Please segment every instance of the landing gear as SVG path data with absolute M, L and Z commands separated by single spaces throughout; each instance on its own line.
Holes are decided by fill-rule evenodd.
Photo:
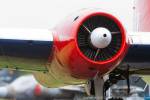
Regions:
M 122 80 L 126 80 L 128 89 L 127 90 L 127 94 L 131 93 L 130 92 L 130 84 L 129 75 L 130 77 L 129 72 L 129 66 L 126 67 L 128 68 L 124 70 L 118 69 L 116 69 L 109 74 L 109 79 L 106 80 L 104 86 L 104 90 L 105 94 L 106 92 L 111 86 L 115 84 L 119 81 Z
M 95 92 L 95 96 L 96 100 L 104 100 L 105 96 L 104 98 L 104 88 L 103 90 L 104 86 L 104 80 L 101 76 L 100 78 L 98 75 L 94 78 L 94 84 Z
M 93 98 L 89 100 L 104 100 L 103 97 L 104 99 L 103 95 L 104 96 L 103 92 L 104 94 L 103 86 L 104 88 L 104 79 L 103 78 L 98 76 L 98 73 L 94 78 L 88 81 L 87 87 L 86 91 L 88 95 L 92 96 Z
M 130 91 L 130 87 L 129 72 L 129 67 L 128 65 L 126 70 L 116 69 L 109 74 L 107 78 L 101 77 L 97 74 L 96 77 L 89 81 L 91 86 L 90 87 L 90 94 L 95 96 L 96 100 L 106 100 L 106 92 L 111 86 L 115 84 L 119 81 L 121 80 L 125 80 L 127 81 L 127 85 L 128 89 L 127 92 L 129 95 Z M 120 98 L 110 98 L 112 99 L 107 99 L 108 100 L 123 100 Z

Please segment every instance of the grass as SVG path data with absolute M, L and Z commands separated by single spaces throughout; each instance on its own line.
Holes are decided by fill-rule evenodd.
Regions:
M 148 84 L 150 84 L 150 75 L 146 75 L 142 76 L 142 79 Z

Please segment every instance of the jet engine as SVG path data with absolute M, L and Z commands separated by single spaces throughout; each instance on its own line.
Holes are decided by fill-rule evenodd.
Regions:
M 98 72 L 101 76 L 109 72 L 115 68 L 122 60 L 126 52 L 128 47 L 127 43 L 127 39 L 126 32 L 121 22 L 114 16 L 106 12 L 101 11 L 97 10 L 83 10 L 70 17 L 66 18 L 66 20 L 57 26 L 54 30 L 55 30 L 54 39 L 54 51 L 56 58 L 62 66 L 64 66 L 70 70 L 68 71 L 72 74 L 71 75 L 77 78 L 89 78 L 94 77 Z

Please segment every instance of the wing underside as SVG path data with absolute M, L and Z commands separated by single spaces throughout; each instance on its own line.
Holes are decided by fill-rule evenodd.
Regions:
M 130 40 L 129 42 L 130 44 L 129 49 L 126 56 L 125 57 L 123 62 L 120 67 L 122 68 L 129 65 L 130 67 L 130 71 L 131 69 L 132 73 L 134 72 L 135 74 L 148 75 L 150 74 L 150 39 L 149 41 L 150 33 L 148 32 L 136 32 L 138 33 L 134 32 L 136 33 L 130 33 L 129 36 Z
M 52 50 L 53 40 L 52 33 L 47 30 L 27 29 L 0 29 L 0 68 L 18 69 L 19 70 L 32 72 L 33 71 L 45 71 L 47 70 L 45 66 L 51 54 Z

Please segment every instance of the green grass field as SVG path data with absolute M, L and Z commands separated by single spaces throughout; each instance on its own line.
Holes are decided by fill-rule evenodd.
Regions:
M 150 75 L 144 75 L 146 76 L 142 76 L 142 79 L 148 84 L 150 84 Z

